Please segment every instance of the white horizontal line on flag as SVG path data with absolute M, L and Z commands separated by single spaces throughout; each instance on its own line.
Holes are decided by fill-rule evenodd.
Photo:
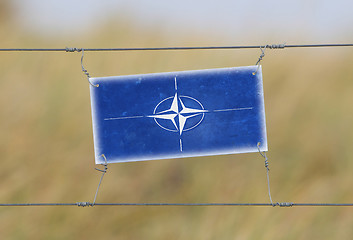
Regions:
M 103 120 L 114 120 L 129 119 L 138 118 L 142 118 L 145 116 L 132 116 L 128 117 L 124 117 L 110 118 L 106 118 Z
M 213 112 L 221 112 L 230 111 L 245 110 L 249 110 L 253 109 L 253 107 L 250 107 L 246 108 L 239 108 L 231 109 L 227 109 L 213 110 Z

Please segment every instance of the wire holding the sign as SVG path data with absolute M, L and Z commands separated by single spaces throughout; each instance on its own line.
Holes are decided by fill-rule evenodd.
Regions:
M 268 190 L 270 201 L 270 203 L 96 203 L 96 200 L 99 188 L 102 182 L 103 177 L 108 167 L 104 165 L 105 169 L 100 171 L 103 171 L 96 193 L 93 203 L 88 202 L 66 203 L 7 203 L 0 204 L 0 206 L 79 206 L 83 207 L 88 206 L 257 206 L 290 207 L 298 207 L 302 206 L 311 207 L 319 207 L 323 206 L 327 207 L 338 206 L 345 206 L 343 207 L 353 206 L 353 203 L 304 203 L 282 202 L 273 202 L 271 196 L 269 180 L 269 173 L 268 160 L 265 152 L 259 151 L 259 152 L 265 159 L 265 166 L 267 174 Z M 300 45 L 272 44 L 274 45 L 240 46 L 217 46 L 195 47 L 178 47 L 156 48 L 45 48 L 36 48 L 38 49 L 30 48 L 25 49 L 18 48 L 0 49 L 0 51 L 5 52 L 49 52 L 53 51 L 58 52 L 62 51 L 69 52 L 82 52 L 81 63 L 82 70 L 87 77 L 91 85 L 94 86 L 90 81 L 90 76 L 83 64 L 84 51 L 157 51 L 204 50 L 220 50 L 243 49 L 261 49 L 261 54 L 256 65 L 259 66 L 265 55 L 265 50 L 270 49 L 304 48 L 335 47 L 352 47 L 353 44 L 320 44 Z M 183 149 L 184 146 L 180 140 L 179 149 Z M 179 136 L 180 134 L 181 125 L 177 124 L 179 128 Z M 107 163 L 106 158 L 105 161 Z

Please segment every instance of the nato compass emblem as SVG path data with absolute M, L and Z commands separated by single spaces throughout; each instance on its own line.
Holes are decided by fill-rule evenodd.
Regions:
M 175 76 L 174 80 L 175 90 L 175 95 L 166 98 L 159 102 L 153 110 L 153 114 L 145 116 L 133 116 L 110 118 L 106 118 L 103 120 L 119 120 L 139 118 L 153 118 L 155 122 L 161 129 L 179 134 L 180 137 L 179 142 L 180 153 L 183 151 L 183 144 L 181 136 L 184 132 L 189 131 L 195 128 L 201 124 L 204 118 L 206 113 L 212 113 L 232 111 L 248 110 L 252 110 L 254 107 L 249 107 L 226 109 L 206 110 L 200 101 L 192 97 L 188 96 L 179 95 L 178 90 L 177 79 Z

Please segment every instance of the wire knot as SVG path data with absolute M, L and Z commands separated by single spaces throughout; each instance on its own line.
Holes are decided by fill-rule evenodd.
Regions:
M 82 70 L 85 75 L 86 75 L 89 80 L 90 76 L 90 75 L 86 69 L 82 66 Z
M 258 60 L 255 65 L 259 65 L 261 61 L 262 61 L 264 56 L 265 56 L 265 51 L 268 46 L 267 44 L 264 48 L 265 49 L 259 48 L 261 49 L 261 53 Z
M 282 202 L 280 203 L 278 202 L 272 205 L 273 207 L 277 206 L 282 207 L 291 207 L 295 204 L 292 202 Z
M 257 67 L 256 71 L 251 74 L 256 75 L 260 67 L 260 64 L 263 59 L 265 55 L 265 51 L 266 49 L 269 45 L 265 45 L 264 48 L 260 47 L 261 53 L 258 60 L 255 65 L 257 66 Z
M 80 48 L 74 48 L 66 47 L 65 50 L 67 52 L 80 52 L 84 49 Z
M 266 167 L 269 171 L 270 170 L 269 167 L 269 163 L 267 158 L 265 161 L 265 169 Z
M 285 44 L 285 43 L 281 44 L 278 44 L 266 45 L 266 48 L 273 49 L 284 49 L 286 47 Z
M 99 87 L 99 84 L 94 85 L 94 84 L 91 83 L 90 79 L 91 77 L 87 70 L 84 68 L 83 63 L 84 54 L 84 50 L 83 48 L 81 49 L 77 49 L 77 51 L 82 51 L 81 62 L 81 67 L 82 71 L 87 77 L 87 79 L 90 85 L 94 87 Z
M 103 171 L 102 169 L 95 168 L 95 170 L 105 173 L 106 173 L 108 169 L 108 165 L 107 160 L 104 154 L 100 155 L 103 157 L 105 162 L 103 163 L 105 164 L 102 164 L 104 167 Z
M 258 141 L 257 147 L 260 154 L 265 160 L 265 167 L 268 171 L 270 170 L 269 167 L 269 162 L 265 152 L 261 152 L 260 147 L 261 143 L 259 142 Z
M 75 204 L 79 207 L 87 207 L 92 206 L 92 207 L 95 205 L 89 202 L 78 202 Z

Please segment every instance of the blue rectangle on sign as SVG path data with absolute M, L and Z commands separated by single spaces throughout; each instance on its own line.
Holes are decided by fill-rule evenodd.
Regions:
M 258 66 L 244 67 L 189 71 L 125 76 L 94 78 L 89 79 L 94 84 L 99 84 L 99 87 L 90 86 L 96 164 L 105 163 L 102 154 L 106 156 L 108 163 L 189 157 L 252 152 L 258 151 L 257 145 L 259 141 L 261 151 L 267 151 L 267 144 L 263 89 L 261 68 L 254 74 Z

